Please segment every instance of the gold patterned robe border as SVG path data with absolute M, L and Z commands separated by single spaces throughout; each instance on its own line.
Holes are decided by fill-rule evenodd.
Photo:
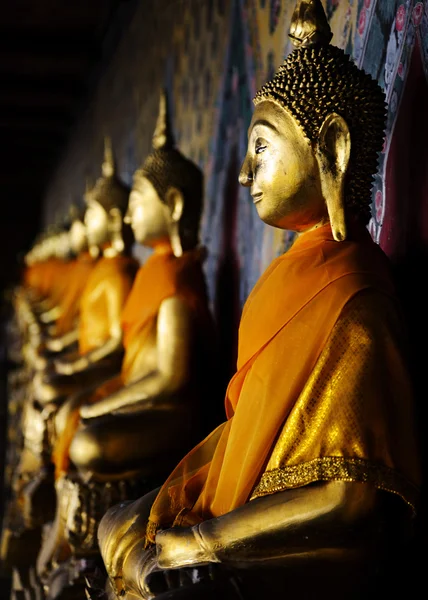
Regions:
M 410 506 L 414 514 L 416 514 L 419 493 L 417 488 L 398 473 L 392 469 L 363 459 L 336 457 L 317 458 L 302 464 L 279 468 L 272 471 L 268 471 L 264 473 L 259 483 L 254 490 L 251 500 L 288 489 L 297 488 L 318 481 L 345 481 L 361 483 L 370 483 L 378 488 L 398 495 Z
M 364 482 L 398 495 L 416 512 L 420 479 L 419 467 L 415 462 L 416 451 L 413 426 L 412 397 L 405 365 L 398 350 L 404 343 L 402 325 L 393 301 L 385 295 L 374 291 L 365 291 L 358 294 L 345 306 L 305 386 L 287 418 L 272 451 L 268 464 L 252 494 L 252 499 L 290 488 L 296 488 L 313 482 L 330 480 Z M 275 357 L 265 357 L 272 362 Z

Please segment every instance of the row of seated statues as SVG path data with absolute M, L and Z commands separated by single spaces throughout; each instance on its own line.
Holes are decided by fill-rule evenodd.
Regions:
M 363 598 L 377 581 L 384 587 L 385 569 L 412 540 L 412 529 L 419 502 L 420 471 L 414 430 L 413 397 L 406 356 L 406 337 L 387 258 L 368 234 L 372 181 L 384 136 L 385 104 L 382 89 L 341 50 L 331 45 L 331 32 L 320 0 L 298 0 L 289 33 L 295 48 L 271 80 L 258 90 L 239 182 L 249 189 L 258 216 L 269 226 L 295 231 L 296 239 L 290 250 L 272 262 L 246 300 L 239 328 L 237 369 L 224 394 L 219 383 L 215 325 L 210 313 L 203 267 L 206 251 L 198 244 L 204 183 L 202 171 L 174 146 L 166 95 L 162 93 L 151 153 L 134 175 L 132 190 L 120 180 L 109 139 L 106 143 L 101 177 L 86 190 L 84 212 L 75 212 L 68 230 L 41 238 L 27 255 L 21 283 L 13 292 L 14 319 L 10 329 L 10 356 L 17 362 L 9 377 L 9 427 L 5 487 L 8 500 L 3 522 L 1 561 L 13 570 L 12 597 L 47 599 L 242 599 L 298 597 Z M 153 249 L 142 266 L 132 255 L 133 242 Z M 223 401 L 227 419 L 219 425 L 212 416 Z

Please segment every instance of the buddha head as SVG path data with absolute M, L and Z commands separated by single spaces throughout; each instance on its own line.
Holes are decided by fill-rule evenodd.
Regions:
M 113 255 L 123 252 L 125 246 L 123 234 L 123 221 L 128 205 L 129 189 L 118 177 L 116 173 L 116 166 L 112 150 L 110 139 L 105 138 L 104 160 L 102 167 L 102 175 L 96 182 L 94 186 L 86 190 L 85 197 L 87 207 L 84 219 L 90 250 L 93 255 L 98 254 L 100 248 L 108 245 L 105 255 Z
M 67 229 L 63 229 L 58 231 L 54 238 L 54 254 L 55 258 L 62 260 L 66 260 L 70 258 L 71 248 L 69 231 Z
M 378 156 L 383 144 L 385 118 L 385 100 L 381 87 L 367 74 L 358 68 L 342 50 L 329 44 L 332 34 L 320 0 L 298 0 L 292 19 L 290 37 L 296 48 L 286 59 L 273 78 L 258 91 L 254 99 L 255 109 L 248 133 L 248 147 L 239 178 L 242 185 L 249 187 L 260 218 L 268 224 L 280 228 L 302 232 L 330 221 L 334 238 L 338 241 L 346 239 L 348 217 L 356 218 L 366 225 L 370 217 L 372 179 L 377 168 Z
M 131 192 L 127 220 L 131 225 L 136 241 L 146 246 L 153 247 L 166 243 L 170 244 L 175 255 L 179 256 L 185 251 L 193 249 L 198 243 L 198 233 L 202 209 L 203 185 L 203 176 L 199 168 L 176 149 L 170 124 L 166 94 L 162 92 L 157 123 L 153 137 L 153 149 L 141 168 L 135 172 L 133 187 Z
M 49 225 L 44 233 L 39 238 L 26 258 L 26 263 L 28 264 L 38 262 L 43 262 L 52 259 L 56 259 L 65 260 L 69 258 L 70 254 L 70 244 L 69 231 L 61 224 L 58 223 Z
M 74 255 L 77 256 L 88 249 L 88 241 L 86 229 L 84 221 L 85 215 L 85 211 L 73 204 L 70 210 L 71 227 L 69 231 L 70 247 Z
M 32 265 L 49 259 L 53 257 L 53 239 L 54 233 L 51 226 L 46 231 L 42 232 L 37 238 L 35 242 L 30 250 L 25 257 L 25 261 L 26 265 Z

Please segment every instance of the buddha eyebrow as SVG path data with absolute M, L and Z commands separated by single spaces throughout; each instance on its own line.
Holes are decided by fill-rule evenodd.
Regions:
M 252 131 L 257 125 L 261 125 L 266 127 L 272 130 L 277 133 L 278 133 L 278 129 L 270 122 L 266 120 L 262 119 L 257 119 L 259 120 L 255 121 L 251 128 L 248 131 L 248 137 L 249 137 Z

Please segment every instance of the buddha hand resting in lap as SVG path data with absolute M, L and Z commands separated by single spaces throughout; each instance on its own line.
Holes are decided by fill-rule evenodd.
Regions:
M 161 586 L 152 587 L 152 570 L 165 572 L 165 590 L 177 569 L 215 562 L 251 578 L 258 568 L 277 565 L 276 577 L 266 577 L 262 588 L 247 589 L 243 597 L 271 597 L 267 590 L 282 594 L 293 590 L 288 567 L 301 564 L 299 588 L 302 593 L 320 568 L 324 579 L 330 579 L 329 596 L 348 597 L 338 582 L 344 562 L 363 559 L 383 546 L 390 530 L 395 535 L 417 507 L 419 475 L 413 428 L 412 397 L 404 356 L 405 339 L 386 257 L 364 229 L 370 216 L 371 182 L 383 141 L 385 106 L 382 90 L 339 49 L 330 45 L 331 34 L 320 0 L 298 1 L 290 32 L 296 48 L 254 98 L 255 109 L 248 133 L 248 148 L 239 178 L 250 191 L 259 217 L 270 226 L 294 230 L 299 234 L 292 248 L 269 266 L 246 301 L 240 325 L 237 370 L 229 385 L 225 402 L 227 420 L 182 460 L 158 493 L 110 510 L 99 527 L 99 543 L 113 590 L 122 598 L 149 598 L 163 591 Z

